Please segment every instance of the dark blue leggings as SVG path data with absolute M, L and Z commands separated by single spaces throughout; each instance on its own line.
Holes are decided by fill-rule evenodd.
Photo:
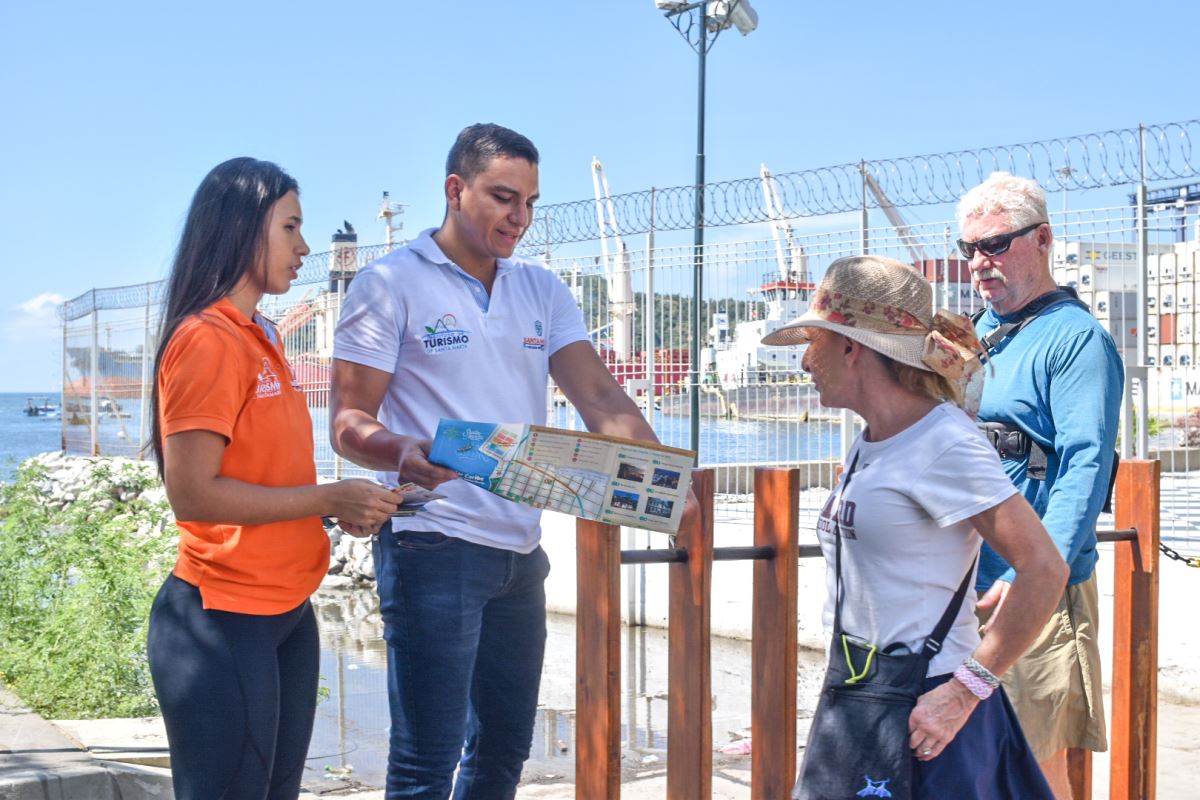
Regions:
M 296 800 L 314 721 L 319 667 L 319 640 L 314 613 L 308 600 L 293 610 L 279 615 L 254 615 L 203 609 L 199 589 L 171 574 L 160 590 L 151 609 L 148 642 L 149 665 L 168 734 L 175 800 Z

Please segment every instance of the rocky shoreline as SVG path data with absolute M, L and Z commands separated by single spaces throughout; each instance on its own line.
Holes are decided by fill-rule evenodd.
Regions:
M 99 513 L 110 511 L 119 503 L 143 501 L 151 507 L 161 505 L 164 514 L 149 526 L 143 521 L 131 533 L 136 536 L 171 534 L 175 520 L 166 499 L 166 489 L 158 479 L 154 462 L 118 457 L 94 457 L 65 455 L 59 451 L 33 456 L 22 463 L 22 469 L 31 467 L 44 474 L 37 483 L 38 494 L 51 510 L 62 511 L 82 503 L 89 504 L 89 509 Z M 363 585 L 373 585 L 375 577 L 370 538 L 353 538 L 335 525 L 327 529 L 331 545 L 330 563 L 323 586 L 327 588 L 346 588 Z

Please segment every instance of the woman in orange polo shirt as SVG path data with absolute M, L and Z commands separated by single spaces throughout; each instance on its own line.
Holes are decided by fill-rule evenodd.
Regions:
M 316 485 L 312 425 L 304 394 L 288 366 L 276 327 L 255 310 L 262 295 L 287 292 L 309 250 L 300 231 L 302 220 L 297 183 L 276 164 L 238 157 L 218 165 L 205 177 L 193 199 L 172 269 L 155 368 L 153 444 L 180 534 L 178 561 L 154 601 L 149 624 L 148 659 L 169 738 L 175 795 L 178 800 L 297 798 L 312 728 L 317 694 L 319 641 L 309 597 L 328 569 L 330 551 L 320 516 L 333 516 L 353 535 L 369 535 L 396 509 L 401 496 L 371 481 L 358 479 Z

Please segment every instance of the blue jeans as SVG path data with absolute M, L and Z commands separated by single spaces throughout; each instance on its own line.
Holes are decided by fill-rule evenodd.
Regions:
M 549 572 L 549 561 L 541 547 L 526 555 L 471 543 L 435 532 L 385 531 L 374 540 L 374 555 L 388 657 L 388 689 L 391 720 L 386 798 L 448 799 L 456 766 L 455 800 L 504 800 L 514 798 L 522 767 L 530 752 L 546 636 L 544 581 Z

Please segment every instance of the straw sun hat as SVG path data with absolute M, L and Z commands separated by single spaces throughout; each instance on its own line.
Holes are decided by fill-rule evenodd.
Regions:
M 951 380 L 964 379 L 979 368 L 982 348 L 969 319 L 943 310 L 933 313 L 931 284 L 912 267 L 892 259 L 876 256 L 856 256 L 839 259 L 830 266 L 814 294 L 808 311 L 761 339 L 764 345 L 795 345 L 808 343 L 807 328 L 825 328 L 852 339 L 898 362 L 924 370 L 936 372 Z

